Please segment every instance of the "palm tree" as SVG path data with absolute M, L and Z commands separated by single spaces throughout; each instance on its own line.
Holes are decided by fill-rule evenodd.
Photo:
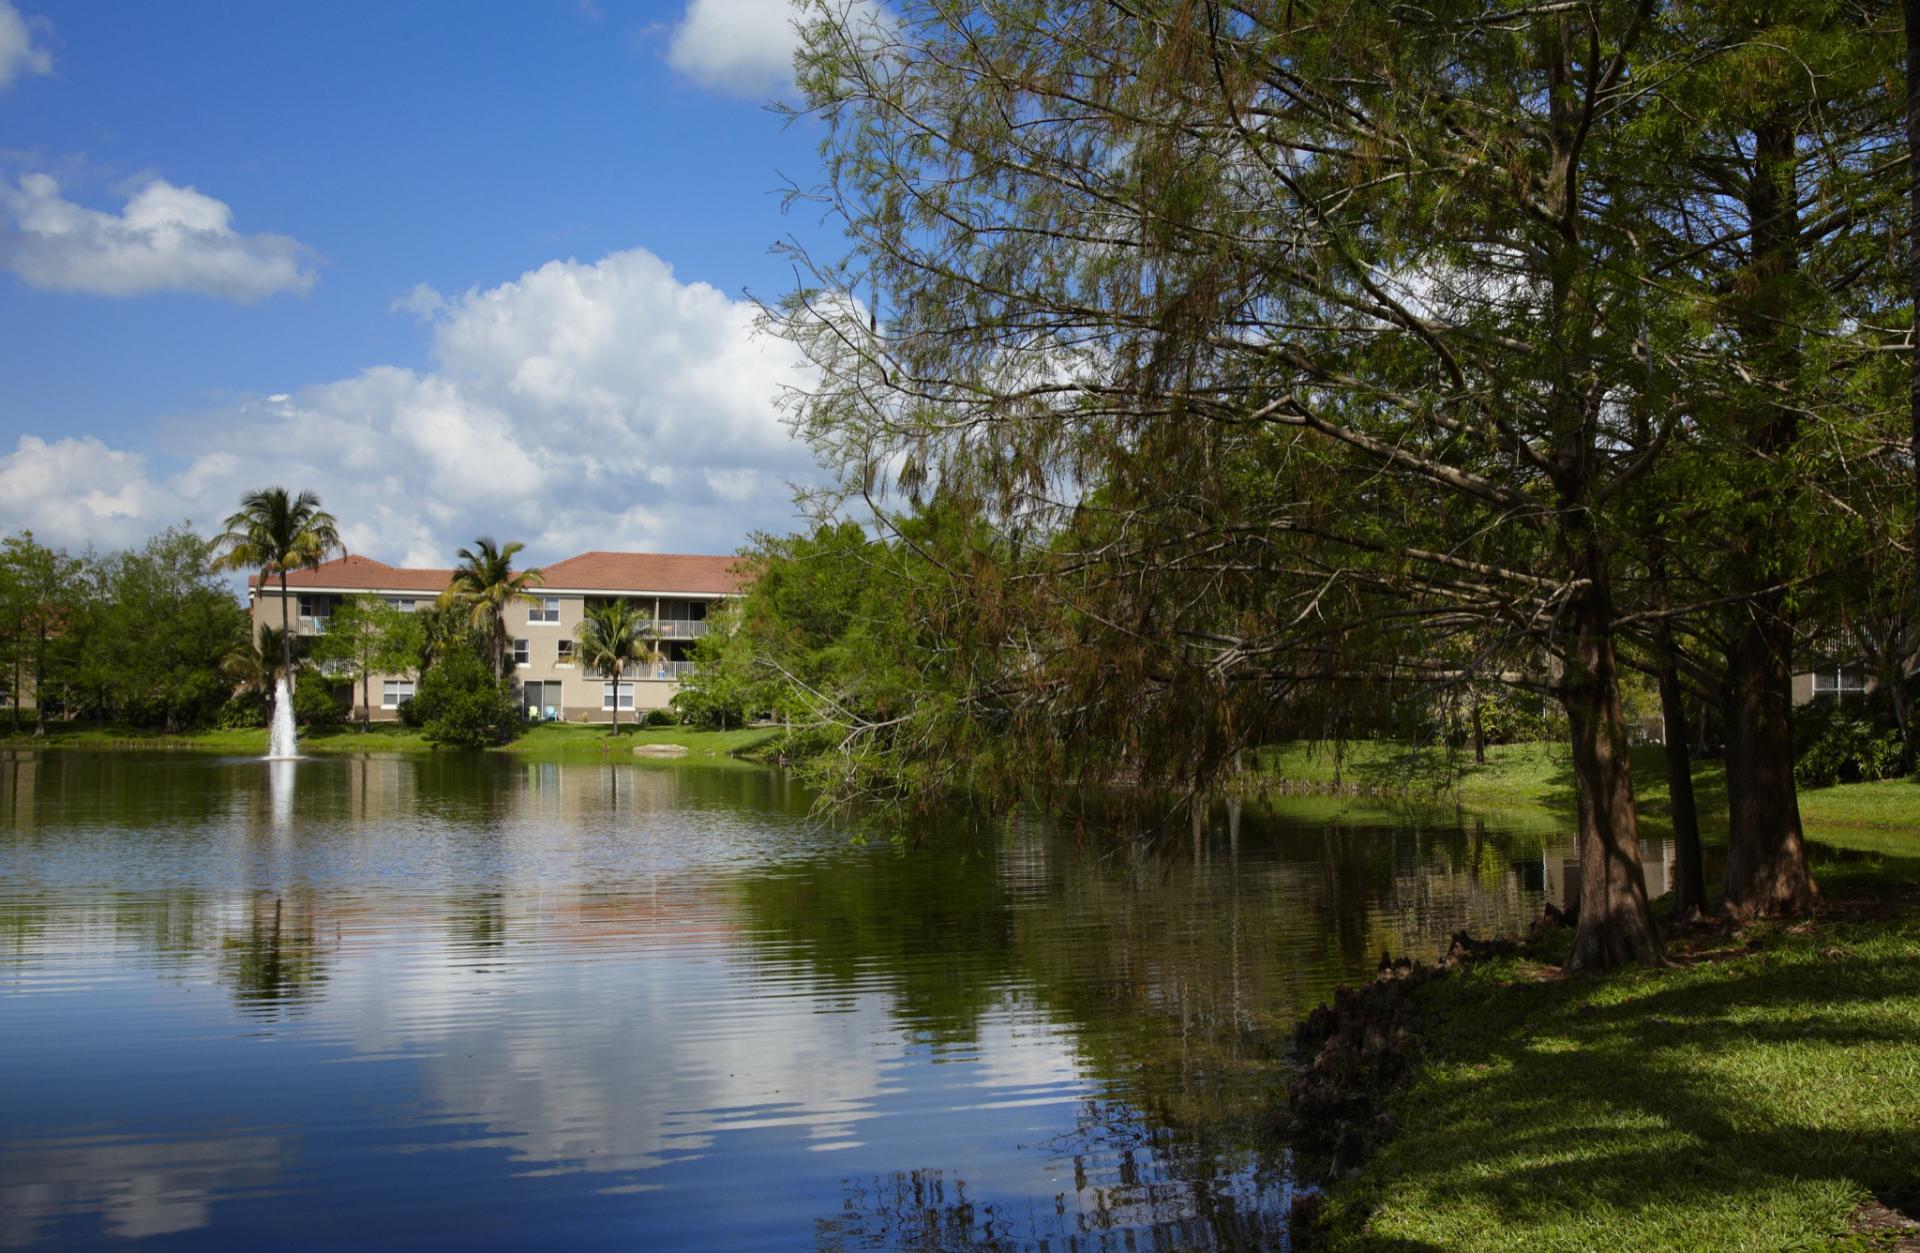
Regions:
M 518 601 L 535 602 L 539 599 L 528 589 L 545 581 L 540 569 L 513 572 L 511 559 L 525 547 L 517 541 L 500 546 L 490 537 L 478 537 L 472 549 L 462 548 L 448 588 L 441 598 L 442 603 L 464 608 L 473 627 L 491 641 L 496 678 L 504 674 L 507 634 L 505 611 L 508 605 Z
M 613 686 L 613 736 L 618 734 L 619 692 L 622 672 L 628 662 L 649 663 L 656 654 L 646 633 L 646 618 L 633 602 L 625 598 L 590 603 L 575 631 L 576 655 L 582 666 L 609 679 Z
M 240 688 L 257 691 L 270 696 L 277 676 L 281 671 L 284 655 L 289 652 L 304 652 L 304 641 L 300 636 L 293 639 L 291 648 L 284 647 L 283 631 L 264 624 L 259 629 L 257 639 L 248 639 L 237 642 L 220 661 L 221 671 Z
M 292 647 L 286 574 L 294 568 L 315 568 L 336 552 L 345 554 L 334 517 L 321 509 L 317 494 L 304 490 L 293 496 L 283 487 L 275 486 L 245 494 L 240 509 L 225 520 L 225 531 L 214 540 L 215 570 L 240 570 L 258 567 L 263 579 L 278 576 L 283 620 L 281 631 L 282 671 L 292 684 Z

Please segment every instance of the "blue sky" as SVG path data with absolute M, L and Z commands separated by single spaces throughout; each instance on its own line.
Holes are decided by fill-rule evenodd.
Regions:
M 781 212 L 779 185 L 817 177 L 817 130 L 787 126 L 764 105 L 790 81 L 786 0 L 554 1 L 522 4 L 112 5 L 0 0 L 0 530 L 29 526 L 60 544 L 126 544 L 184 516 L 209 526 L 245 487 L 276 481 L 319 489 L 357 550 L 391 561 L 438 561 L 481 530 L 527 541 L 539 561 L 591 546 L 730 552 L 752 528 L 786 528 L 792 515 L 784 482 L 811 472 L 773 413 L 780 385 L 801 378 L 791 350 L 753 334 L 742 290 L 777 297 L 791 277 L 768 247 L 787 233 L 832 248 L 815 215 Z

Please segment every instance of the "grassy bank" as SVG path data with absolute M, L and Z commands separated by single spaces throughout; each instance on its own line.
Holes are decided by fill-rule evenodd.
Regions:
M 1416 799 L 1442 799 L 1477 810 L 1535 810 L 1570 818 L 1574 812 L 1574 786 L 1566 747 L 1558 744 L 1536 743 L 1489 746 L 1485 764 L 1475 765 L 1470 755 L 1382 742 L 1357 742 L 1343 746 L 1292 744 L 1265 747 L 1255 757 L 1255 775 L 1261 781 L 1314 788 L 1339 786 Z M 1847 845 L 1899 853 L 1900 843 L 1874 839 L 1874 831 L 1897 834 L 1920 829 L 1920 782 L 1904 779 L 1800 790 L 1804 826 L 1816 839 L 1845 836 Z M 1662 823 L 1669 809 L 1664 749 L 1648 744 L 1631 750 L 1635 794 L 1643 819 Z M 1703 826 L 1725 826 L 1725 777 L 1720 761 L 1695 762 L 1694 784 Z
M 1823 865 L 1829 905 L 1817 923 L 1756 928 L 1676 945 L 1676 967 L 1568 980 L 1527 959 L 1486 963 L 1419 989 L 1428 1060 L 1389 1108 L 1400 1129 L 1356 1179 L 1335 1189 L 1329 1204 L 1334 1247 L 1357 1249 L 1780 1249 L 1878 1246 L 1849 1233 L 1862 1204 L 1877 1200 L 1911 1213 L 1920 1207 L 1920 893 L 1920 838 L 1913 858 Z
M 1803 790 L 1799 797 L 1825 899 L 1817 920 L 1675 940 L 1673 968 L 1561 979 L 1554 951 L 1479 965 L 1419 989 L 1425 1062 L 1389 1107 L 1398 1130 L 1357 1178 L 1335 1186 L 1328 1200 L 1328 1228 L 1334 1248 L 1511 1250 L 1892 1248 L 1892 1242 L 1855 1231 L 1862 1204 L 1876 1201 L 1916 1215 L 1920 1203 L 1920 784 L 1904 780 Z M 1574 789 L 1564 748 L 1541 744 L 1492 747 L 1484 766 L 1441 751 L 1358 743 L 1340 752 L 1294 744 L 1262 750 L 1256 769 L 1263 780 L 1447 800 L 1465 807 L 1572 818 Z M 1664 754 L 1654 745 L 1633 750 L 1634 779 L 1643 817 L 1656 829 L 1668 812 Z M 1704 823 L 1724 827 L 1725 786 L 1719 762 L 1704 762 L 1694 773 Z
M 762 728 L 718 732 L 676 727 L 640 728 L 623 727 L 616 739 L 606 726 L 549 723 L 530 727 L 511 743 L 495 751 L 542 759 L 599 759 L 616 754 L 631 755 L 633 747 L 651 744 L 678 744 L 688 749 L 686 760 L 720 761 L 747 753 L 771 739 L 773 732 Z M 187 750 L 237 754 L 264 754 L 268 743 L 265 729 L 218 730 L 167 736 L 133 728 L 87 725 L 56 725 L 40 740 L 25 734 L 0 736 L 0 747 Z M 393 723 L 378 723 L 363 733 L 356 725 L 314 728 L 301 732 L 302 753 L 413 752 L 435 751 L 418 730 Z

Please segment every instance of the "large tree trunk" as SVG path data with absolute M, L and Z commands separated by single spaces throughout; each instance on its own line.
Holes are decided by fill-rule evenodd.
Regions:
M 1573 948 L 1566 967 L 1569 972 L 1606 969 L 1636 962 L 1659 964 L 1665 960 L 1648 905 L 1630 774 L 1625 721 L 1618 690 L 1617 661 L 1611 634 L 1611 612 L 1604 584 L 1592 578 L 1570 608 L 1577 635 L 1560 691 L 1567 712 L 1576 782 L 1581 892 Z
M 1790 627 L 1778 614 L 1757 614 L 1741 633 L 1729 665 L 1727 777 L 1729 804 L 1729 837 L 1724 892 L 1725 911 L 1735 919 L 1807 913 L 1817 901 L 1817 889 L 1808 866 L 1794 780 L 1791 729 Z
M 1805 854 L 1792 769 L 1791 688 L 1792 625 L 1784 593 L 1766 589 L 1796 565 L 1777 531 L 1754 526 L 1739 540 L 1733 567 L 1734 590 L 1748 595 L 1734 631 L 1727 688 L 1729 837 L 1724 896 L 1726 911 L 1735 919 L 1811 910 L 1817 895 Z M 1798 347 L 1777 317 L 1798 269 L 1798 215 L 1795 200 L 1795 133 L 1788 119 L 1772 118 L 1754 129 L 1755 160 L 1747 191 L 1747 210 L 1752 229 L 1751 294 L 1739 321 L 1748 356 L 1764 377 L 1787 382 L 1797 372 Z M 1798 439 L 1798 416 L 1791 404 L 1769 404 L 1748 429 L 1748 440 L 1759 456 L 1776 460 Z M 1775 506 L 1790 509 L 1791 501 L 1782 497 Z
M 1907 250 L 1909 273 L 1909 297 L 1915 310 L 1920 312 L 1920 0 L 1903 0 L 1906 41 L 1907 108 L 1907 139 L 1909 147 L 1909 220 Z M 1914 347 L 1910 357 L 1910 445 L 1917 493 L 1913 537 L 1920 545 L 1920 318 L 1916 319 Z M 1916 612 L 1920 612 L 1920 561 L 1916 561 L 1915 574 Z
M 617 737 L 619 726 L 618 712 L 619 708 L 620 682 L 617 671 L 612 680 L 613 689 L 612 712 L 612 735 Z

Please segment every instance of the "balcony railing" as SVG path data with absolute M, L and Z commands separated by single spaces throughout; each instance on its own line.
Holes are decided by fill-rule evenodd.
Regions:
M 684 679 L 695 671 L 695 662 L 680 660 L 667 660 L 636 668 L 629 677 L 645 680 L 669 679 L 676 680 Z
M 301 614 L 295 620 L 295 633 L 299 635 L 314 635 L 325 634 L 330 624 L 330 615 L 311 615 Z
M 646 634 L 653 638 L 667 640 L 685 640 L 705 637 L 709 632 L 709 622 L 703 621 L 653 619 L 643 621 L 642 626 Z

